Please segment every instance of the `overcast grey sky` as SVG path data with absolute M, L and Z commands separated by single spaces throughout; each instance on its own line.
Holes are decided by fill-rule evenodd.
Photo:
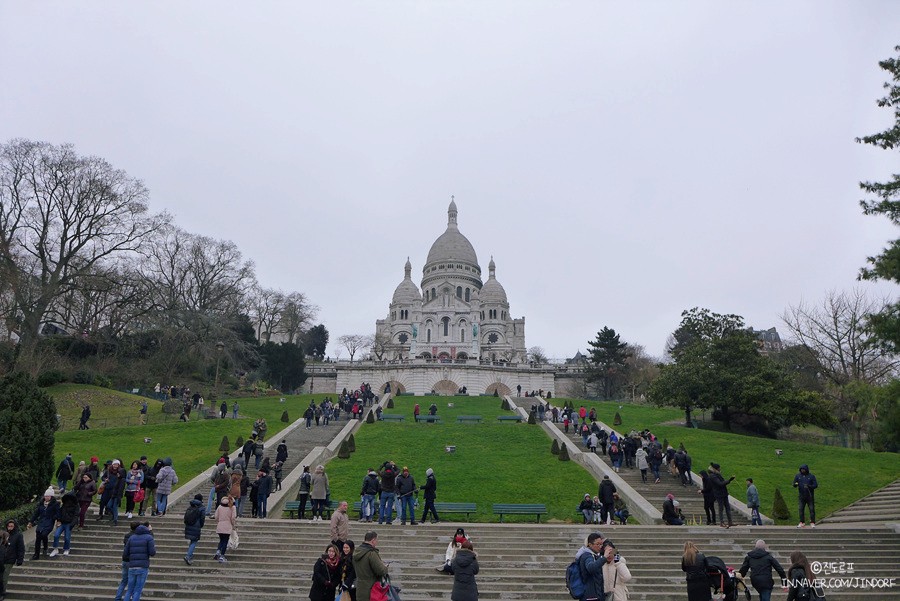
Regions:
M 779 315 L 790 305 L 854 286 L 859 267 L 898 233 L 886 220 L 861 215 L 858 182 L 900 172 L 898 154 L 856 144 L 853 138 L 889 127 L 892 113 L 875 105 L 887 76 L 878 66 L 900 42 L 900 2 L 220 2 L 6 2 L 0 3 L 0 137 L 74 143 L 81 154 L 96 154 L 146 182 L 154 210 L 167 210 L 188 231 L 233 240 L 253 260 L 262 285 L 306 293 L 335 342 L 340 334 L 373 333 L 375 320 L 384 317 L 408 255 L 417 285 L 429 246 L 445 230 L 450 195 L 457 197 L 460 230 L 473 243 L 484 273 L 492 255 L 515 317 L 525 316 L 527 346 L 542 346 L 551 358 L 571 356 L 606 325 L 658 356 L 684 310 L 697 306 L 741 315 L 756 329 L 780 325 Z

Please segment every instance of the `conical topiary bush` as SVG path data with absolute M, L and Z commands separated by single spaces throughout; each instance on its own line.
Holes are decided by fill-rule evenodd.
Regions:
M 352 432 L 348 438 L 349 448 L 349 449 L 351 453 L 356 452 L 356 448 L 355 437 L 353 433 Z
M 534 412 L 529 412 L 527 423 L 532 425 L 536 425 L 536 421 Z
M 235 447 L 238 448 L 243 447 L 245 441 L 243 439 L 241 435 L 239 435 L 235 443 Z
M 281 417 L 281 422 L 285 423 L 289 423 L 289 419 L 288 412 L 286 411 L 284 411 Z
M 621 426 L 622 424 L 622 419 L 619 413 L 620 412 L 616 412 L 614 417 L 613 424 L 615 426 Z
M 350 453 L 349 444 L 347 440 L 343 440 L 341 444 L 338 452 L 337 457 L 342 459 L 346 459 L 350 458 Z
M 558 442 L 556 438 L 555 437 L 552 441 L 551 448 L 551 453 L 557 456 L 560 452 L 560 450 Z
M 772 512 L 772 518 L 780 520 L 789 520 L 791 516 L 789 509 L 780 491 L 777 487 L 774 492 L 774 496 Z
M 227 436 L 224 436 L 220 445 L 219 450 L 223 452 L 230 452 L 230 444 Z
M 559 449 L 558 458 L 561 461 L 570 461 L 568 450 L 568 445 L 562 444 Z
M 508 411 L 510 410 L 510 406 L 508 400 L 504 398 L 501 405 L 501 409 L 504 410 Z
M 375 423 L 374 411 L 370 410 L 367 415 L 366 419 L 366 423 L 371 424 Z
M 394 408 L 394 402 L 393 397 L 387 400 L 387 408 L 392 409 Z

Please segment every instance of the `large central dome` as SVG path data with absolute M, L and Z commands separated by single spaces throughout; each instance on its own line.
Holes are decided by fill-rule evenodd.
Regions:
M 454 261 L 466 262 L 472 266 L 478 266 L 478 261 L 474 248 L 467 238 L 459 232 L 457 225 L 457 207 L 452 199 L 448 211 L 448 225 L 446 231 L 436 239 L 429 252 L 426 263 L 426 268 L 436 263 Z

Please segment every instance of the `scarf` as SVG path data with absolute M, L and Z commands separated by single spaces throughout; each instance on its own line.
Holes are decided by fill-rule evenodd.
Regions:
M 335 570 L 337 567 L 341 557 L 337 557 L 332 558 L 324 555 L 323 559 L 330 570 Z

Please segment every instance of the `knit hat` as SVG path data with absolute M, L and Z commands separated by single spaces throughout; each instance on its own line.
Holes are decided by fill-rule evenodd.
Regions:
M 91 457 L 91 462 L 94 463 L 98 463 L 98 457 Z
M 44 496 L 51 496 L 51 497 L 55 495 L 55 492 L 53 488 L 51 487 L 47 487 L 49 488 L 45 491 Z
M 668 494 L 666 498 L 669 499 L 674 500 L 674 495 L 670 493 L 671 494 Z
M 203 501 L 203 497 L 201 493 L 200 495 L 199 493 L 194 496 L 194 499 L 199 501 L 201 502 Z
M 426 471 L 426 476 L 430 476 L 433 475 L 433 469 L 429 468 Z
M 590 494 L 588 493 L 587 493 L 583 496 L 586 498 L 590 498 Z
M 147 456 L 142 455 L 140 458 L 141 461 L 146 460 L 147 460 Z
M 712 462 L 710 463 L 710 467 L 714 468 L 716 470 L 720 470 L 721 468 L 720 464 Z

